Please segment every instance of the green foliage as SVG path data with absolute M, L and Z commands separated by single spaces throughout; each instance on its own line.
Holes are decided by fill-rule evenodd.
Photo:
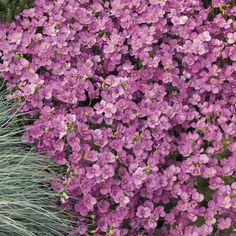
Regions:
M 208 201 L 212 200 L 213 194 L 213 190 L 209 189 L 209 180 L 207 179 L 201 178 L 203 177 L 198 177 L 196 181 L 195 185 L 197 188 L 199 193 L 203 194 L 204 196 L 204 202 L 208 202 Z
M 0 91 L 0 236 L 65 236 L 70 226 L 67 215 L 57 209 L 56 199 L 59 199 L 58 194 L 54 193 L 46 183 L 49 183 L 55 173 L 55 166 L 43 157 L 32 153 L 28 146 L 21 141 L 19 137 L 20 129 L 13 120 L 17 120 L 18 116 L 16 112 L 15 105 L 4 99 L 5 93 Z
M 198 217 L 196 221 L 195 223 L 194 221 L 194 225 L 198 226 L 198 227 L 202 226 L 205 222 L 205 219 L 203 217 L 199 216 Z
M 12 21 L 16 15 L 22 11 L 27 8 L 29 8 L 33 6 L 33 0 L 0 0 L 0 22 Z

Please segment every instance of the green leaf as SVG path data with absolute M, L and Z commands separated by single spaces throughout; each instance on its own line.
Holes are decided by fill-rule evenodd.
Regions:
M 214 191 L 209 188 L 209 180 L 207 179 L 203 179 L 205 178 L 198 177 L 195 183 L 196 186 L 198 190 L 198 192 L 204 195 L 204 201 L 208 202 L 208 201 L 212 200 Z
M 222 152 L 217 152 L 213 155 L 219 160 L 221 160 L 230 156 L 231 154 L 231 152 L 227 149 L 226 149 Z
M 194 226 L 195 225 L 199 227 L 205 223 L 205 219 L 203 217 L 199 216 L 197 220 L 197 221 L 194 222 Z

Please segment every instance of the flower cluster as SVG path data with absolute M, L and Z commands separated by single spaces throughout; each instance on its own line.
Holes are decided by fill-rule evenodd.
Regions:
M 236 106 L 236 22 L 232 19 L 236 14 L 236 7 L 230 7 L 230 1 L 215 0 L 209 8 L 201 0 L 117 0 L 107 1 L 85 0 L 36 0 L 35 8 L 27 9 L 12 23 L 0 26 L 0 69 L 12 93 L 11 98 L 20 101 L 23 109 L 34 121 L 27 129 L 24 138 L 29 142 L 35 143 L 38 151 L 54 158 L 55 162 L 66 167 L 62 183 L 55 182 L 52 186 L 63 194 L 61 200 L 64 208 L 73 209 L 78 226 L 73 235 L 138 235 L 202 236 L 223 233 L 228 236 L 235 229 L 236 221 Z M 212 11 L 217 13 L 214 17 Z

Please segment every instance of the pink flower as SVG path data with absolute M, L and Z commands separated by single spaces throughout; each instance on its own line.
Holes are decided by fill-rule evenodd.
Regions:
M 80 213 L 81 216 L 86 216 L 87 215 L 89 211 L 85 205 L 84 203 L 76 203 L 75 206 L 75 211 Z
M 17 45 L 19 45 L 21 41 L 22 35 L 24 35 L 20 32 L 13 32 L 12 34 L 8 35 L 8 39 L 9 43 L 13 43 Z
M 110 118 L 112 117 L 115 112 L 116 114 L 117 108 L 113 105 L 115 104 L 110 103 L 106 103 L 103 99 L 99 105 L 97 105 L 96 109 L 97 107 L 97 114 L 99 114 L 106 113 L 104 114 L 106 118 Z
M 83 199 L 83 202 L 87 209 L 89 210 L 93 210 L 94 205 L 98 202 L 97 201 L 96 198 L 92 197 L 90 194 L 86 194 Z
M 101 174 L 101 170 L 99 165 L 95 164 L 91 167 L 88 167 L 86 177 L 87 175 L 87 178 L 91 179 L 95 177 L 99 177 Z
M 178 23 L 181 25 L 187 24 L 186 23 L 188 20 L 188 16 L 181 16 L 179 19 Z
M 76 151 L 80 150 L 80 140 L 78 136 L 74 133 L 69 133 L 67 136 L 67 140 L 69 145 L 71 146 L 72 150 Z
M 125 196 L 124 192 L 122 190 L 118 190 L 114 196 L 113 198 L 115 202 L 119 204 L 121 207 L 125 207 L 129 202 L 129 200 L 130 202 L 129 197 Z
M 203 41 L 210 41 L 211 39 L 211 37 L 208 31 L 204 31 L 203 33 L 199 35 L 199 38 Z
M 106 213 L 108 210 L 110 205 L 108 201 L 105 200 L 103 201 L 98 202 L 97 206 L 98 206 L 99 211 L 102 213 Z
M 133 177 L 134 184 L 137 186 L 140 186 L 143 182 L 144 181 L 146 180 L 147 176 L 144 172 L 143 170 L 144 169 L 139 167 L 134 173 L 132 177 Z
M 231 222 L 232 222 L 231 218 L 227 217 L 228 218 L 220 218 L 218 222 L 218 228 L 221 230 L 227 229 L 231 226 Z
M 44 134 L 44 130 L 39 127 L 34 127 L 36 128 L 32 128 L 30 131 L 31 136 L 35 139 L 41 138 L 40 137 Z
M 223 197 L 224 196 L 219 196 L 218 199 L 218 203 L 220 207 L 228 209 L 231 207 L 231 198 L 229 196 Z
M 191 144 L 187 142 L 188 143 L 183 143 L 182 145 L 178 147 L 180 154 L 184 156 L 184 157 L 188 157 L 192 152 L 193 151 L 192 146 Z
M 98 153 L 96 151 L 92 150 L 93 151 L 87 151 L 84 156 L 84 159 L 88 161 L 94 162 L 98 160 Z
M 213 167 L 208 167 L 210 168 L 205 168 L 203 172 L 203 176 L 206 178 L 211 178 L 215 176 L 217 172 L 216 171 Z
M 114 176 L 114 170 L 112 166 L 107 164 L 106 165 L 105 164 L 103 168 L 102 166 L 102 177 L 105 179 L 107 179 L 113 176 Z
M 140 218 L 149 218 L 151 215 L 151 209 L 147 207 L 141 206 L 139 206 L 137 210 L 136 215 Z
M 54 145 L 54 149 L 57 151 L 58 151 L 62 152 L 64 148 L 64 142 L 61 140 L 57 140 Z
M 194 201 L 200 202 L 204 200 L 204 196 L 201 194 L 197 192 L 195 192 L 192 196 L 193 200 L 196 200 Z

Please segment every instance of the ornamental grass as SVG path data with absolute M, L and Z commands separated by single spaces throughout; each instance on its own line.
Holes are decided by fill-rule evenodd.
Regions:
M 57 206 L 58 193 L 53 192 L 49 184 L 55 175 L 55 166 L 52 162 L 47 160 L 43 157 L 32 152 L 32 148 L 22 142 L 19 136 L 24 128 L 20 125 L 22 121 L 22 115 L 17 112 L 16 105 L 6 100 L 6 93 L 1 90 L 0 95 L 0 190 L 0 236 L 65 236 L 70 226 L 67 215 L 62 212 Z

